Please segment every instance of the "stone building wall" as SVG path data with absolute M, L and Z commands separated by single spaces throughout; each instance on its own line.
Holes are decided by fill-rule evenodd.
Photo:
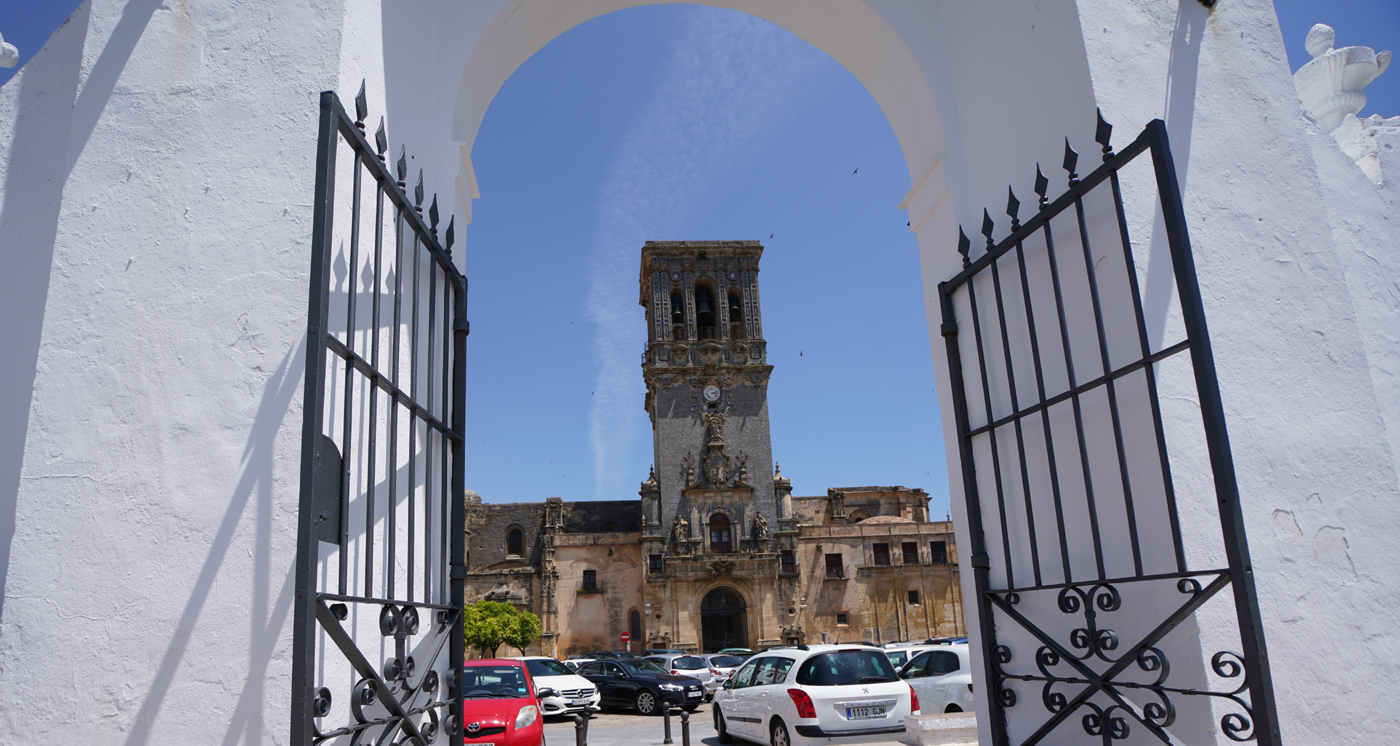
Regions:
M 555 537 L 555 568 L 558 573 L 556 596 L 559 623 L 556 650 L 557 657 L 594 650 L 618 650 L 626 648 L 618 636 L 629 629 L 631 611 L 642 613 L 644 607 L 642 587 L 645 568 L 639 542 L 640 534 L 633 532 L 561 534 Z M 596 572 L 596 591 L 583 588 L 584 573 L 587 569 Z M 639 642 L 634 642 L 632 649 L 640 651 Z M 635 513 L 637 501 L 630 501 Z

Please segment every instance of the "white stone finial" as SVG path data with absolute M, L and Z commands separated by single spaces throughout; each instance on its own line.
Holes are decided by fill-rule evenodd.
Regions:
M 0 67 L 9 68 L 15 67 L 18 63 L 19 54 L 17 48 L 13 45 L 4 42 L 2 34 L 0 36 Z
M 1335 31 L 1328 25 L 1319 23 L 1313 26 L 1308 33 L 1305 40 L 1305 48 L 1311 56 L 1315 58 L 1323 54 L 1331 49 L 1335 40 Z
M 1294 74 L 1295 87 L 1302 102 L 1324 131 L 1331 132 L 1341 125 L 1348 114 L 1355 115 L 1365 106 L 1367 98 L 1362 89 L 1387 69 L 1392 58 L 1389 51 L 1377 53 L 1370 47 L 1352 46 L 1334 49 L 1335 31 L 1324 24 L 1317 24 L 1308 33 L 1305 43 L 1307 49 L 1314 58 Z

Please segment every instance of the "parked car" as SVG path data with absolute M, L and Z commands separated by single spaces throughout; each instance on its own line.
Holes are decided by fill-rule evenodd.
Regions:
M 688 711 L 694 711 L 704 700 L 704 686 L 695 677 L 676 675 L 648 660 L 611 660 L 590 662 L 579 669 L 579 674 L 597 686 L 600 693 L 602 706 L 634 707 L 639 714 L 652 715 L 661 712 L 662 706 L 667 704 L 684 707 Z
M 746 660 L 749 657 L 754 656 L 754 651 L 748 648 L 734 647 L 722 649 L 718 652 L 723 654 L 732 655 Z
M 677 649 L 648 649 L 644 651 L 643 655 L 646 656 L 676 654 L 683 654 L 685 651 Z
M 926 711 L 932 713 L 973 711 L 976 707 L 973 694 L 969 647 L 966 643 L 933 646 L 917 654 L 900 670 L 899 675 L 913 687 Z
M 599 711 L 600 694 L 595 686 L 556 659 L 538 656 L 528 656 L 516 660 L 522 660 L 537 689 L 548 688 L 554 690 L 554 696 L 540 698 L 539 701 L 543 716 Z
M 884 650 L 896 670 L 900 669 L 918 654 L 933 647 L 940 645 L 940 643 L 913 643 L 915 644 L 902 645 L 896 648 L 888 648 Z
M 743 665 L 744 659 L 737 656 L 722 654 L 706 654 L 698 656 L 706 661 L 712 675 L 705 683 L 707 699 L 712 699 L 715 692 L 719 690 L 727 679 Z
M 713 692 L 708 683 L 715 677 L 715 672 L 711 670 L 706 659 L 702 656 L 682 654 L 678 655 L 670 654 L 666 655 L 651 656 L 644 659 L 655 663 L 672 674 L 696 678 L 706 685 L 706 692 Z
M 543 722 L 540 716 L 538 700 L 556 695 L 551 688 L 536 688 L 522 661 L 502 659 L 465 660 L 462 674 L 463 724 L 466 735 L 474 746 L 543 746 Z
M 905 735 L 905 718 L 919 712 L 919 699 L 911 685 L 899 679 L 882 650 L 848 645 L 801 646 L 764 652 L 747 661 L 723 686 L 713 699 L 712 712 L 719 742 L 727 745 L 736 737 L 768 746 L 802 746 L 829 743 L 836 738 L 842 744 L 896 741 Z

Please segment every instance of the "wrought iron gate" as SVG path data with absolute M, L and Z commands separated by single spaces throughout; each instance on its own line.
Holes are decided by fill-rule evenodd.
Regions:
M 440 244 L 436 196 L 424 217 L 422 170 L 411 203 L 404 187 L 409 167 L 402 147 L 392 178 L 385 156 L 388 145 L 382 116 L 372 149 L 363 132 L 367 110 L 363 85 L 352 121 L 333 91 L 322 92 L 315 192 L 295 599 L 291 744 L 399 744 L 462 743 L 458 684 L 463 656 L 462 620 L 464 547 L 463 454 L 467 282 L 450 261 L 454 229 L 451 220 Z M 336 177 L 352 168 L 350 194 L 336 191 Z M 373 197 L 364 199 L 366 174 Z
M 1218 716 L 1220 732 L 1233 740 L 1279 744 L 1278 725 L 1226 424 L 1175 171 L 1164 123 L 1157 119 L 1121 153 L 1112 153 L 1109 125 L 1100 116 L 1095 140 L 1103 147 L 1103 164 L 1081 180 L 1075 172 L 1078 157 L 1066 141 L 1067 192 L 1050 202 L 1048 179 L 1036 168 L 1037 211 L 1022 224 L 1015 193 L 1008 194 L 1009 235 L 995 242 L 996 224 L 984 210 L 985 252 L 973 259 L 967 234 L 960 235 L 963 271 L 940 286 L 942 327 L 949 363 L 968 520 L 991 728 L 997 745 L 1040 743 L 1074 715 L 1090 740 L 1181 743 L 1180 730 L 1209 733 Z M 1129 232 L 1135 224 L 1155 223 L 1157 245 L 1142 283 Z M 1135 192 L 1156 187 L 1155 216 L 1144 201 L 1125 200 L 1120 172 L 1130 171 Z M 1218 515 L 1219 541 L 1187 520 Z M 1182 414 L 1187 405 L 1198 406 L 1203 430 Z M 1074 742 L 1074 731 L 1061 729 L 1052 742 Z M 1205 604 L 1220 594 L 1214 612 L 1197 621 Z M 1169 256 L 1170 272 L 1154 275 Z

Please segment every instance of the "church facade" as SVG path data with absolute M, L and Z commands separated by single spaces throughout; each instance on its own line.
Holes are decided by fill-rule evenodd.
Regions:
M 646 310 L 648 344 L 642 367 L 647 389 L 645 407 L 653 426 L 654 466 L 635 500 L 568 502 L 554 496 L 541 503 L 487 504 L 467 493 L 468 601 L 484 598 L 509 601 L 541 616 L 545 633 L 532 652 L 561 656 L 587 650 L 666 647 L 706 653 L 729 647 L 863 640 L 883 642 L 965 634 L 952 523 L 929 520 L 927 492 L 900 486 L 835 487 L 818 496 L 793 496 L 792 484 L 773 461 L 766 393 L 773 367 L 767 363 L 758 281 L 762 245 L 756 241 L 646 242 L 641 255 L 640 303 Z

